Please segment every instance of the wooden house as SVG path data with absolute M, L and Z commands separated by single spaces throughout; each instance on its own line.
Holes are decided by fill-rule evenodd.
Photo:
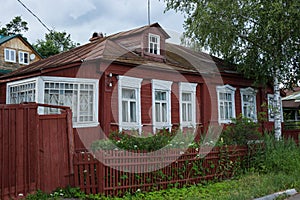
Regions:
M 107 135 L 113 130 L 136 130 L 138 134 L 147 133 L 155 133 L 161 129 L 170 129 L 178 128 L 184 130 L 196 128 L 197 131 L 203 130 L 214 124 L 227 124 L 240 114 L 257 121 L 259 112 L 266 111 L 261 105 L 268 100 L 268 96 L 272 95 L 272 89 L 261 87 L 256 89 L 253 85 L 253 81 L 245 78 L 235 70 L 235 66 L 231 65 L 216 57 L 178 45 L 165 42 L 170 37 L 157 22 L 149 25 L 118 33 L 105 37 L 101 34 L 94 33 L 89 43 L 28 65 L 2 77 L 0 81 L 0 91 L 1 95 L 0 102 L 9 104 L 34 101 L 40 103 L 71 106 L 73 115 L 73 125 L 76 138 L 76 146 L 80 147 L 80 142 L 91 141 L 103 134 Z M 40 113 L 56 113 L 56 109 L 39 109 Z M 272 122 L 265 125 L 272 126 Z
M 283 110 L 285 117 L 285 121 L 290 122 L 298 122 L 299 124 L 300 118 L 300 87 L 295 87 L 294 90 L 291 91 L 291 90 L 286 91 L 286 95 L 283 99 L 282 97 Z
M 26 66 L 37 61 L 41 59 L 41 55 L 32 47 L 28 41 L 19 34 L 15 35 L 7 36 L 0 35 L 0 75 L 3 74 L 9 73 L 23 66 Z

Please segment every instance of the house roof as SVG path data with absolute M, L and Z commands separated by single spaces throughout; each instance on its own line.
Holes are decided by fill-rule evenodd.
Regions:
M 21 40 L 28 46 L 41 58 L 43 58 L 43 57 L 40 53 L 36 51 L 34 47 L 28 42 L 26 38 L 25 38 L 20 34 L 15 34 L 17 35 L 12 35 L 6 36 L 0 35 L 0 45 L 1 45 L 15 38 L 19 38 Z
M 296 88 L 293 89 L 295 90 L 286 91 L 286 97 L 282 98 L 283 106 L 284 107 L 289 107 L 298 108 L 300 105 L 300 87 L 296 87 Z
M 140 33 L 149 29 L 150 28 L 155 28 L 153 27 L 157 28 L 165 35 L 166 39 L 170 38 L 170 37 L 158 23 L 152 23 L 154 24 L 147 25 L 133 29 L 132 29 L 128 31 L 123 31 L 115 34 L 111 36 L 111 39 L 115 39 L 117 38 L 131 36 L 131 35 Z
M 0 45 L 7 42 L 8 41 L 18 36 L 19 35 L 14 35 L 6 36 L 0 35 Z
M 79 63 L 100 59 L 136 65 L 140 65 L 165 69 L 171 69 L 185 72 L 202 73 L 210 73 L 217 68 L 212 66 L 223 67 L 227 65 L 220 59 L 201 52 L 196 52 L 188 48 L 173 44 L 166 43 L 166 59 L 164 62 L 160 62 L 140 56 L 140 55 L 121 46 L 115 40 L 121 37 L 125 37 L 134 34 L 140 33 L 146 30 L 150 27 L 155 27 L 160 28 L 163 33 L 168 37 L 167 33 L 162 29 L 158 23 L 155 23 L 150 25 L 127 31 L 121 32 L 105 37 L 101 37 L 91 40 L 91 42 L 86 44 L 47 58 L 18 69 L 9 74 L 3 75 L 0 79 L 4 79 L 31 74 L 35 72 L 39 72 L 45 69 L 60 67 L 68 64 Z

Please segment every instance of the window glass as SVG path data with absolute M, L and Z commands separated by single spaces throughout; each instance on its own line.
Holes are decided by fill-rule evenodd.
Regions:
M 155 91 L 155 104 L 156 118 L 156 122 L 167 122 L 167 105 L 166 98 L 167 92 L 165 91 Z
M 10 104 L 18 104 L 24 102 L 35 102 L 36 96 L 36 83 L 34 82 L 28 82 L 30 83 L 25 83 L 21 85 L 17 85 L 9 87 L 9 88 Z
M 149 52 L 153 54 L 160 54 L 160 37 L 157 35 L 150 34 L 149 37 Z
M 218 107 L 219 123 L 227 123 L 231 122 L 231 118 L 235 118 L 235 103 L 234 98 L 235 88 L 232 87 L 228 85 L 223 85 L 225 86 L 217 86 L 218 100 Z
M 8 91 L 7 102 L 9 104 L 14 104 L 24 102 L 32 102 L 43 103 L 51 105 L 58 105 L 67 106 L 71 108 L 72 112 L 72 118 L 74 126 L 78 127 L 89 126 L 94 126 L 98 125 L 98 117 L 97 86 L 98 80 L 90 79 L 71 78 L 61 77 L 54 77 L 42 76 L 31 79 L 13 82 L 7 84 Z M 44 114 L 55 114 L 59 113 L 59 109 L 52 108 L 48 107 L 39 107 L 39 113 Z
M 125 122 L 137 122 L 137 103 L 136 90 L 134 89 L 130 89 L 122 88 L 122 121 Z
M 16 51 L 12 49 L 9 49 L 5 48 L 4 50 L 4 54 L 5 58 L 4 58 L 6 62 L 16 62 Z
M 19 62 L 20 64 L 24 64 L 28 65 L 29 63 L 29 54 L 26 52 L 24 52 L 20 51 L 19 54 Z
M 48 81 L 44 83 L 44 100 L 45 104 L 70 106 L 73 112 L 72 118 L 73 116 L 73 122 L 89 122 L 94 121 L 94 85 L 92 84 L 69 83 L 49 82 Z M 58 109 L 52 108 L 45 108 L 45 114 L 53 114 L 58 112 Z

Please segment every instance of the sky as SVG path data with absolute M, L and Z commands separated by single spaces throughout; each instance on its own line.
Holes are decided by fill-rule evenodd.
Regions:
M 71 40 L 83 44 L 87 43 L 93 32 L 101 32 L 106 35 L 108 35 L 146 25 L 148 25 L 147 0 L 61 0 L 57 1 L 49 0 L 20 0 L 50 29 L 61 32 L 64 31 L 71 35 Z M 0 27 L 4 26 L 12 20 L 16 16 L 21 16 L 23 20 L 27 22 L 29 30 L 22 35 L 27 38 L 32 45 L 39 39 L 45 39 L 45 34 L 49 32 L 37 19 L 20 4 L 18 0 L 1 0 Z M 158 22 L 171 37 L 169 42 L 176 43 L 180 42 L 179 38 L 183 31 L 184 16 L 180 13 L 173 11 L 164 12 L 166 6 L 163 0 L 150 0 L 150 23 Z

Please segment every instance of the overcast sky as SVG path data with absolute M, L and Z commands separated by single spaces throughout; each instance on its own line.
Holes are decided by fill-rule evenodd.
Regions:
M 57 31 L 65 31 L 70 34 L 72 40 L 81 44 L 87 43 L 93 32 L 101 32 L 107 35 L 146 25 L 148 23 L 147 12 L 147 0 L 61 0 L 57 1 L 51 0 L 20 0 L 36 15 L 37 15 L 46 26 Z M 43 39 L 47 29 L 41 25 L 39 21 L 31 14 L 16 0 L 1 0 L 0 22 L 0 26 L 4 26 L 12 20 L 16 16 L 21 16 L 23 20 L 28 23 L 29 30 L 23 34 L 28 39 L 30 43 L 36 43 L 37 39 Z M 171 35 L 172 39 L 170 42 L 177 43 L 179 42 L 178 38 L 183 31 L 183 26 L 184 18 L 182 14 L 171 11 L 164 13 L 165 3 L 161 0 L 150 0 L 151 8 L 151 23 L 157 22 Z

